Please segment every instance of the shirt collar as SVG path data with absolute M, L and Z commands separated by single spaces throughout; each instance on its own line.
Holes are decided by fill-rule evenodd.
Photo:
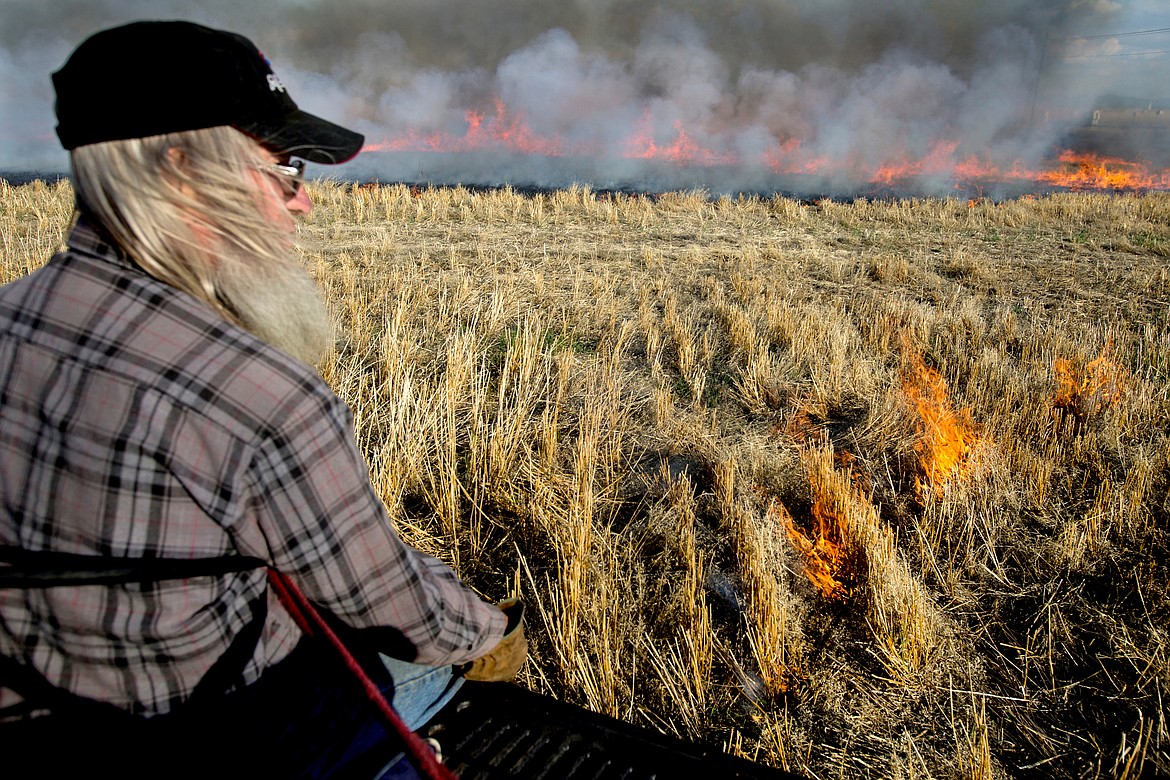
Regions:
M 119 247 L 114 244 L 96 225 L 84 216 L 79 216 L 67 239 L 67 244 L 70 250 L 115 263 L 119 265 L 137 267 L 136 263 Z

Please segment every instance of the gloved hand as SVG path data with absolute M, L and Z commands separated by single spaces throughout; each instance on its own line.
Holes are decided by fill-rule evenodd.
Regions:
M 505 634 L 499 643 L 485 655 L 475 659 L 460 668 L 465 679 L 479 681 L 503 681 L 513 679 L 527 658 L 527 644 L 524 632 L 524 605 L 519 599 L 511 598 L 498 603 L 498 607 L 507 614 L 508 620 Z

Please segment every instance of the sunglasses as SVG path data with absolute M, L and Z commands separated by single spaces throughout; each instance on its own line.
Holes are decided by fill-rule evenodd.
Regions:
M 299 192 L 304 182 L 304 175 L 305 163 L 301 159 L 290 160 L 287 164 L 279 163 L 262 164 L 258 166 L 261 171 L 267 174 L 276 181 L 288 200 L 295 198 Z

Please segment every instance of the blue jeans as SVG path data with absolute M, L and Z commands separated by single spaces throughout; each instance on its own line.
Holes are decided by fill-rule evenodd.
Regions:
M 451 666 L 434 667 L 410 663 L 379 654 L 382 662 L 393 679 L 394 691 L 391 704 L 408 729 L 415 731 L 427 723 L 452 699 L 463 683 L 463 678 L 454 674 Z M 376 775 L 374 779 L 394 777 L 404 768 L 405 755 L 400 752 Z
M 455 675 L 451 666 L 434 667 L 405 662 L 379 654 L 383 664 L 390 673 L 394 682 L 394 695 L 391 703 L 408 728 L 413 731 L 419 729 L 434 717 L 442 707 L 449 703 L 464 682 L 464 678 Z

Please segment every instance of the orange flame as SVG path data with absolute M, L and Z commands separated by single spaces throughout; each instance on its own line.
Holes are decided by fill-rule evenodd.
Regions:
M 847 451 L 833 452 L 833 461 L 839 468 L 832 471 L 843 478 L 839 484 L 815 469 L 809 475 L 812 499 L 809 515 L 811 527 L 807 531 L 798 526 L 784 506 L 773 502 L 769 511 L 782 523 L 789 538 L 803 560 L 805 574 L 826 599 L 845 602 L 854 590 L 849 581 L 856 573 L 857 565 L 847 539 L 849 520 L 846 496 L 841 495 L 843 485 L 849 485 L 847 491 L 865 491 L 867 480 L 856 458 Z M 800 408 L 784 428 L 784 433 L 795 439 L 802 446 L 816 442 L 828 445 L 828 431 L 812 419 L 808 409 Z
M 971 455 L 978 441 L 978 435 L 968 411 L 955 409 L 948 398 L 946 383 L 939 373 L 926 366 L 918 352 L 908 349 L 907 364 L 903 378 L 903 391 L 912 408 L 918 412 L 917 426 L 919 437 L 914 446 L 917 453 L 921 476 L 916 479 L 916 488 L 921 498 L 930 487 L 939 493 L 950 479 L 967 475 L 972 467 Z
M 839 502 L 834 502 L 828 490 L 811 476 L 814 501 L 811 509 L 812 527 L 807 533 L 796 526 L 791 516 L 782 505 L 774 504 L 773 512 L 783 524 L 790 540 L 802 557 L 806 576 L 827 600 L 845 601 L 852 591 L 843 581 L 847 566 L 845 535 L 847 518 Z
M 467 113 L 468 129 L 464 139 L 470 150 L 499 148 L 529 154 L 537 154 L 549 156 L 563 156 L 565 144 L 561 138 L 546 138 L 534 134 L 524 121 L 522 114 L 509 115 L 503 101 L 497 97 L 495 101 L 495 114 L 484 123 L 485 115 L 471 110 Z
M 763 157 L 765 164 L 776 174 L 814 174 L 828 170 L 830 166 L 830 159 L 825 156 L 808 156 L 801 149 L 801 142 L 796 139 L 790 139 L 764 152 Z
M 918 160 L 903 160 L 897 163 L 889 162 L 880 166 L 870 181 L 877 183 L 890 184 L 902 179 L 913 178 L 925 175 L 937 176 L 950 174 L 957 168 L 953 158 L 953 154 L 959 142 L 947 140 L 936 143 L 926 157 Z
M 1073 190 L 1093 190 L 1097 189 L 1118 190 L 1165 189 L 1170 185 L 1170 170 L 1154 171 L 1147 164 L 1091 154 L 1078 154 L 1066 150 L 1059 157 L 1062 168 L 1054 171 L 1040 172 L 1036 180 Z
M 1121 368 L 1108 357 L 1112 345 L 1110 344 L 1103 355 L 1088 363 L 1084 364 L 1061 358 L 1055 360 L 1054 369 L 1059 385 L 1053 404 L 1056 409 L 1072 415 L 1076 420 L 1083 423 L 1088 417 L 1099 413 L 1119 402 L 1123 393 L 1124 384 Z
M 727 165 L 736 165 L 740 161 L 736 155 L 728 153 L 720 153 L 699 144 L 677 121 L 674 125 L 675 136 L 669 143 L 661 145 L 657 142 L 650 126 L 652 117 L 645 113 L 638 132 L 624 143 L 625 157 L 635 159 L 660 160 L 683 166 L 698 165 L 704 166 Z

